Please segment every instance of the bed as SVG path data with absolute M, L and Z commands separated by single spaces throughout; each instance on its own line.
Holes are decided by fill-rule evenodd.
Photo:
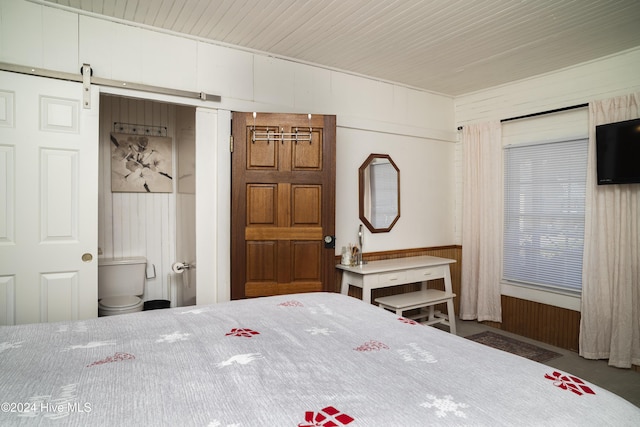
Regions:
M 219 304 L 150 311 L 82 321 L 0 327 L 0 425 L 28 425 L 119 426 L 123 425 L 258 426 L 393 426 L 460 425 L 483 426 L 515 425 L 640 426 L 640 409 L 612 393 L 553 368 L 455 336 L 432 327 L 422 325 L 353 298 L 335 293 L 309 293 L 251 299 Z

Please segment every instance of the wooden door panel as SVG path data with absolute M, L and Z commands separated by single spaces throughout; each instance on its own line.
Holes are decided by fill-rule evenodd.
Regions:
M 278 211 L 277 222 L 278 227 L 290 227 L 291 209 L 291 183 L 278 183 L 277 207 Z
M 319 241 L 323 239 L 323 230 L 318 227 L 297 227 L 293 228 L 289 227 L 246 227 L 243 240 L 250 241 L 263 241 L 270 240 L 274 241 L 283 240 L 293 240 L 297 239 L 302 240 L 317 240 Z
M 293 283 L 283 283 L 261 284 L 247 283 L 246 286 L 245 297 L 249 298 L 252 297 L 257 297 L 271 295 L 281 295 L 306 292 L 315 292 L 322 291 L 322 288 L 318 286 L 318 282 L 295 282 Z
M 293 250 L 292 253 L 293 257 L 292 262 L 292 281 L 301 282 L 315 282 L 318 286 L 318 290 L 321 290 L 321 273 L 320 256 L 323 249 L 321 242 L 315 241 L 296 241 L 292 243 Z M 309 260 L 316 260 L 316 262 L 309 262 Z
M 253 261 L 246 264 L 246 273 L 247 281 L 254 282 L 276 282 L 277 278 L 277 271 L 278 253 L 276 241 L 252 241 L 247 243 L 247 257 Z
M 275 141 L 265 140 L 252 141 L 252 129 L 247 127 L 246 144 L 249 146 L 245 149 L 247 156 L 247 169 L 272 170 L 276 170 L 278 166 L 278 146 Z M 264 127 L 257 127 L 256 131 L 265 131 L 268 129 Z
M 277 214 L 277 184 L 249 184 L 246 189 L 247 201 L 246 205 L 247 221 L 247 226 L 263 226 L 267 225 L 276 226 Z
M 278 243 L 278 273 L 277 280 L 278 284 L 286 284 L 292 282 L 292 273 L 290 268 L 291 252 L 291 240 L 279 240 Z
M 233 135 L 235 148 L 232 158 L 232 299 L 257 296 L 333 289 L 334 269 L 334 249 L 323 244 L 324 235 L 333 236 L 335 227 L 335 116 L 313 116 L 294 114 L 257 114 L 255 118 L 249 113 L 233 113 Z M 307 137 L 311 128 L 311 140 Z
M 250 297 L 285 294 L 297 292 L 317 292 L 323 290 L 321 262 L 321 254 L 323 249 L 321 242 L 317 240 L 307 241 L 290 241 L 280 240 L 276 242 L 272 241 L 251 242 L 247 244 L 248 259 L 252 260 L 247 266 L 247 280 L 245 288 L 245 296 Z
M 322 170 L 322 154 L 323 150 L 322 137 L 322 129 L 313 129 L 311 133 L 312 136 L 311 141 L 301 141 L 295 142 L 292 146 L 292 170 Z
M 316 226 L 321 227 L 322 209 L 322 190 L 321 186 L 301 185 L 297 185 L 293 187 L 292 196 L 292 205 L 291 226 Z

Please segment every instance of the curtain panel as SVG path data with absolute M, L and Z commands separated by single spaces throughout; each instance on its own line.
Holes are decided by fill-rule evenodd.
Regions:
M 501 323 L 500 271 L 501 267 L 502 201 L 503 184 L 502 179 L 502 143 L 500 122 L 495 121 L 473 125 L 465 125 L 462 132 L 463 162 L 463 206 L 462 229 L 462 264 L 460 310 L 460 318 L 464 320 L 493 321 Z
M 629 369 L 632 364 L 640 366 L 640 184 L 606 185 L 597 185 L 595 126 L 603 124 L 639 118 L 640 92 L 630 95 L 592 102 L 589 106 L 590 123 L 586 199 L 585 228 L 582 285 L 582 298 L 579 353 L 587 359 L 609 359 L 609 365 Z

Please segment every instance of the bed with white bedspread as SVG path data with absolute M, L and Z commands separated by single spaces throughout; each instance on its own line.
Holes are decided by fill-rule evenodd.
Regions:
M 330 293 L 310 293 L 251 299 L 218 304 L 152 311 L 82 321 L 0 327 L 0 425 L 148 426 L 348 426 L 511 426 L 515 425 L 640 426 L 640 409 L 612 393 L 553 368 L 425 326 L 347 296 Z

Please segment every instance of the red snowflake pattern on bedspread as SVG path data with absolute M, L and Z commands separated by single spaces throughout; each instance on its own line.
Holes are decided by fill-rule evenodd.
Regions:
M 304 304 L 299 301 L 293 300 L 289 300 L 291 301 L 286 301 L 279 304 L 278 305 L 278 306 L 293 307 L 304 307 Z
M 362 352 L 371 351 L 379 351 L 385 349 L 389 349 L 389 346 L 381 342 L 374 340 L 370 340 L 359 346 L 355 348 L 354 349 L 354 350 Z
M 317 412 L 309 411 L 305 412 L 305 422 L 298 424 L 298 427 L 315 427 L 319 426 L 326 427 L 333 427 L 344 426 L 355 420 L 350 416 L 341 412 L 333 406 L 328 406 Z
M 560 372 L 554 371 L 552 375 L 545 374 L 545 378 L 554 381 L 554 385 L 564 390 L 569 390 L 576 394 L 580 396 L 584 393 L 591 394 L 597 394 L 589 387 L 579 378 L 569 375 L 562 375 Z
M 403 317 L 399 317 L 397 320 L 403 323 L 411 325 L 419 325 L 421 324 L 415 321 L 416 320 L 408 319 Z
M 109 363 L 117 362 L 125 360 L 130 360 L 135 359 L 135 356 L 131 354 L 127 353 L 118 352 L 111 356 L 110 356 L 104 359 L 94 362 L 89 365 L 87 365 L 87 367 L 91 367 L 104 364 Z
M 251 338 L 252 336 L 260 334 L 259 333 L 259 332 L 246 328 L 234 328 L 229 332 L 224 335 L 227 336 L 234 336 Z

